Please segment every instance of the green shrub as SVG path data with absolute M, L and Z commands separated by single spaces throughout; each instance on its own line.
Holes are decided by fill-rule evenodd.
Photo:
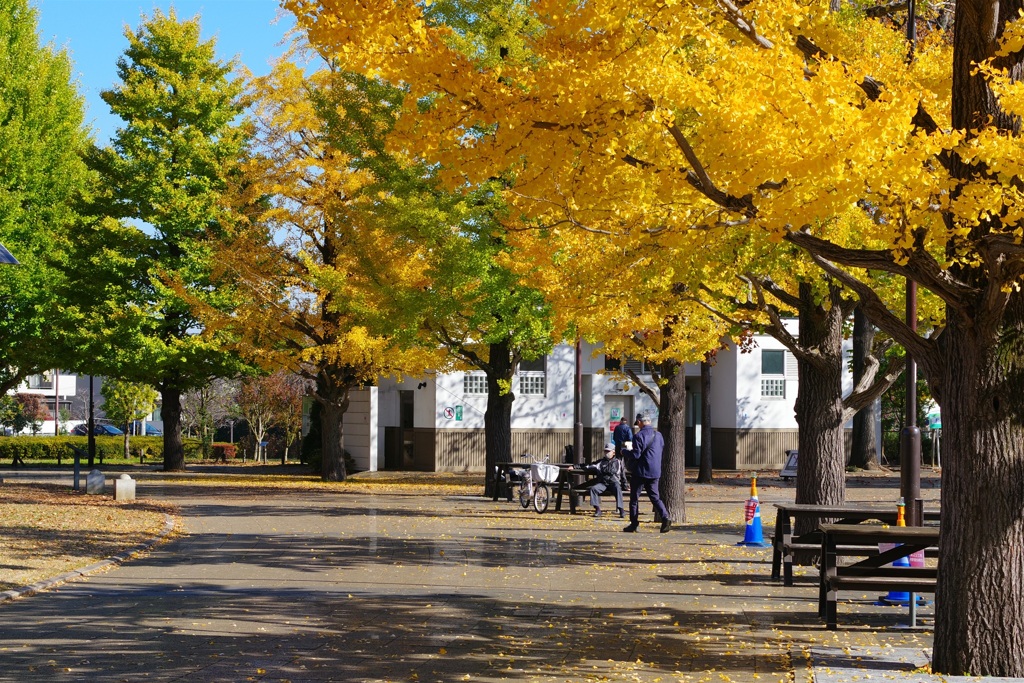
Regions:
M 74 454 L 69 446 L 75 446 L 84 452 L 88 451 L 88 436 L 12 436 L 0 438 L 0 462 L 9 463 L 16 457 L 27 463 L 40 464 L 71 464 Z M 125 463 L 123 436 L 96 436 L 96 463 Z M 144 451 L 148 462 L 163 461 L 163 438 L 155 436 L 138 436 L 130 438 L 130 447 L 133 457 L 132 462 L 138 462 L 138 452 Z M 186 459 L 198 460 L 201 450 L 199 440 L 185 438 L 184 443 Z

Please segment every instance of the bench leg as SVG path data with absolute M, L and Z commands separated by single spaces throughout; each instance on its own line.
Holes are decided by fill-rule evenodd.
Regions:
M 833 589 L 827 591 L 826 595 L 825 610 L 826 629 L 830 630 L 837 630 L 837 591 Z
M 793 586 L 793 567 L 794 557 L 791 549 L 784 557 L 783 562 L 783 582 L 785 586 Z
M 779 580 L 781 577 L 781 569 L 782 553 L 780 540 L 776 538 L 773 538 L 773 552 L 772 559 L 771 580 Z

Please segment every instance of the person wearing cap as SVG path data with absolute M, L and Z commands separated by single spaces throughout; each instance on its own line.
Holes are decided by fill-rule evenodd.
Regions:
M 614 430 L 612 439 L 615 447 L 615 455 L 621 458 L 626 457 L 622 454 L 625 442 L 632 441 L 633 431 L 628 422 L 627 418 L 624 415 Z
M 610 490 L 614 493 L 616 500 L 616 508 L 620 518 L 624 517 L 623 492 L 626 485 L 626 479 L 625 470 L 621 459 L 616 457 L 616 446 L 612 443 L 607 443 L 604 450 L 604 457 L 598 462 L 585 466 L 586 472 L 597 476 L 598 480 L 590 489 L 591 502 L 595 510 L 594 517 L 601 517 L 601 494 Z
M 644 413 L 639 413 L 636 418 L 635 426 L 639 428 L 633 438 L 632 450 L 624 452 L 631 463 L 630 490 L 630 523 L 622 530 L 626 532 L 635 532 L 639 525 L 639 496 L 641 488 L 645 489 L 654 508 L 662 520 L 660 530 L 663 534 L 671 529 L 671 522 L 666 508 L 660 497 L 659 488 L 664 440 L 661 434 L 652 427 L 650 417 Z

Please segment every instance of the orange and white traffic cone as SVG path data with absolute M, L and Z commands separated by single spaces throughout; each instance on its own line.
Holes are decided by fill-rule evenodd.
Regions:
M 755 476 L 752 480 L 751 489 L 751 497 L 745 502 L 745 531 L 744 540 L 736 545 L 748 547 L 767 547 L 770 545 L 764 542 L 761 518 L 760 506 L 758 496 Z
M 891 591 L 886 595 L 881 597 L 880 602 L 891 605 L 908 605 L 910 600 L 910 593 L 902 591 Z M 897 515 L 896 526 L 902 527 L 906 527 L 905 514 L 905 504 L 903 498 L 900 498 L 897 503 Z M 909 557 L 902 557 L 893 561 L 891 566 L 898 567 L 911 567 Z M 891 547 L 886 544 L 879 544 L 879 551 L 883 552 Z

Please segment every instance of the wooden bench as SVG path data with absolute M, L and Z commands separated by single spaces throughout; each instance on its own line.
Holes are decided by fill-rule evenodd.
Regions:
M 884 508 L 866 505 L 829 506 L 791 503 L 774 503 L 777 510 L 775 525 L 772 541 L 773 551 L 771 577 L 774 581 L 782 578 L 785 586 L 793 586 L 793 556 L 796 551 L 805 550 L 816 551 L 820 549 L 822 541 L 821 532 L 817 529 L 799 536 L 794 536 L 795 520 L 800 518 L 837 520 L 839 524 L 854 525 L 873 520 L 895 525 L 897 514 L 896 506 Z M 876 546 L 847 544 L 842 549 L 847 554 L 873 555 L 878 553 Z M 939 509 L 926 508 L 922 514 L 926 522 L 939 520 Z
M 868 590 L 910 592 L 911 620 L 916 619 L 914 594 L 919 592 L 934 593 L 937 580 L 937 567 L 893 567 L 890 563 L 919 551 L 938 548 L 939 529 L 935 527 L 907 527 L 854 524 L 823 524 L 819 529 L 822 537 L 818 611 L 829 630 L 837 629 L 837 607 L 839 590 Z M 844 551 L 847 546 L 860 547 L 875 546 L 876 553 L 850 565 L 841 565 L 840 558 L 860 554 Z M 893 544 L 892 548 L 883 552 L 877 552 L 878 543 Z
M 600 477 L 593 477 L 578 484 L 572 485 L 569 491 L 570 499 L 571 497 L 570 511 L 575 514 L 575 507 L 574 500 L 576 495 L 590 495 L 590 489 L 600 481 Z M 566 472 L 567 478 L 570 479 L 574 476 L 587 476 L 586 470 L 572 466 Z M 628 485 L 623 491 L 623 496 L 624 510 L 628 505 Z M 607 489 L 601 495 L 601 497 L 607 496 L 614 497 L 614 491 Z M 560 502 L 561 490 L 561 483 L 558 494 L 558 502 Z M 557 504 L 555 509 L 560 509 Z

